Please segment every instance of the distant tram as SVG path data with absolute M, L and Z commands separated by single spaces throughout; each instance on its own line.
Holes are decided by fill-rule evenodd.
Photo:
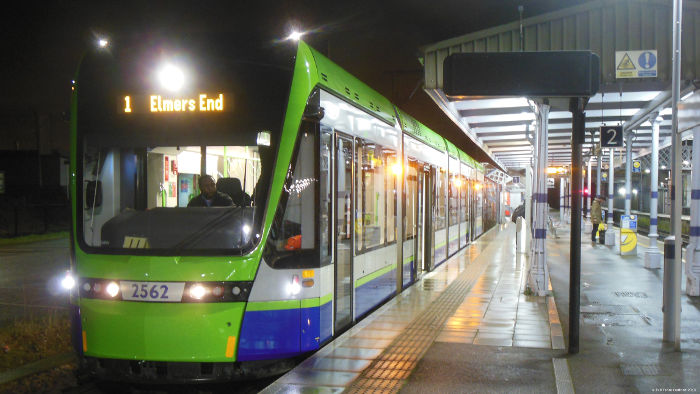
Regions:
M 295 55 L 276 48 L 247 48 L 226 42 L 190 38 L 168 43 L 147 39 L 131 44 L 122 43 L 84 55 L 74 85 L 71 122 L 72 272 L 76 282 L 71 298 L 74 344 L 83 368 L 101 378 L 140 382 L 151 381 L 175 382 L 231 380 L 275 374 L 291 368 L 300 356 L 316 350 L 447 259 L 496 223 L 498 186 L 484 178 L 484 167 L 306 44 L 299 41 Z M 199 180 L 207 174 L 215 180 L 217 191 L 229 197 L 232 205 L 216 207 L 188 207 L 190 200 L 200 194 Z

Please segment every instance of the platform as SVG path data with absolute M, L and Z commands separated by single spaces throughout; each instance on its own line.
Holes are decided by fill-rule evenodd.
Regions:
M 645 269 L 643 263 L 644 246 L 638 247 L 638 256 L 620 257 L 613 248 L 590 244 L 590 234 L 582 234 L 581 332 L 580 353 L 572 356 L 567 353 L 569 227 L 558 228 L 559 238 L 548 238 L 547 245 L 553 297 L 533 297 L 524 295 L 527 257 L 515 254 L 515 225 L 509 223 L 493 229 L 415 284 L 266 388 L 264 393 L 313 392 L 365 392 L 372 391 L 417 393 L 526 391 L 531 392 L 630 392 L 660 389 L 698 389 L 700 380 L 696 372 L 700 366 L 700 301 L 683 296 L 683 353 L 673 352 L 673 346 L 662 342 L 661 283 L 662 271 Z M 640 244 L 648 244 L 648 239 L 640 236 Z

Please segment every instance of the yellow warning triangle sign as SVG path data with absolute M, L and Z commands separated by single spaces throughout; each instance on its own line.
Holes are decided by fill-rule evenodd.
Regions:
M 617 70 L 635 70 L 636 68 L 627 53 L 625 53 L 625 54 L 620 62 L 617 67 Z

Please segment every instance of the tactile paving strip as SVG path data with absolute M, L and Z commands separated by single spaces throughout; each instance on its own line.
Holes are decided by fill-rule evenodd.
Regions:
M 411 372 L 438 335 L 446 320 L 454 313 L 464 300 L 470 289 L 488 266 L 489 260 L 485 258 L 478 258 L 468 266 L 426 310 L 410 323 L 403 333 L 392 342 L 379 357 L 372 362 L 352 384 L 346 391 L 351 393 L 368 392 L 398 392 L 404 380 L 408 378 Z

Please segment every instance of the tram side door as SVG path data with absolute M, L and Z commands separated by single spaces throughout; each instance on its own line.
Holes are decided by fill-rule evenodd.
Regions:
M 415 252 L 414 277 L 415 279 L 427 268 L 424 266 L 425 258 L 425 236 L 426 214 L 425 209 L 426 205 L 425 200 L 425 185 L 426 177 L 423 163 L 418 163 L 416 175 L 417 192 L 415 198 L 415 214 L 416 220 L 415 243 Z
M 353 216 L 354 209 L 353 174 L 354 151 L 352 138 L 336 133 L 334 191 L 336 203 L 335 241 L 334 294 L 334 332 L 337 333 L 349 327 L 353 319 L 353 282 L 352 278 L 353 266 L 353 235 L 354 231 Z
M 435 188 L 436 182 L 437 168 L 434 166 L 428 166 L 426 165 L 423 170 L 423 209 L 421 214 L 423 219 L 424 240 L 423 249 L 424 256 L 423 261 L 423 271 L 429 271 L 434 267 L 435 251 L 435 232 L 433 228 L 433 224 L 436 218 L 436 210 L 435 206 L 436 192 Z

